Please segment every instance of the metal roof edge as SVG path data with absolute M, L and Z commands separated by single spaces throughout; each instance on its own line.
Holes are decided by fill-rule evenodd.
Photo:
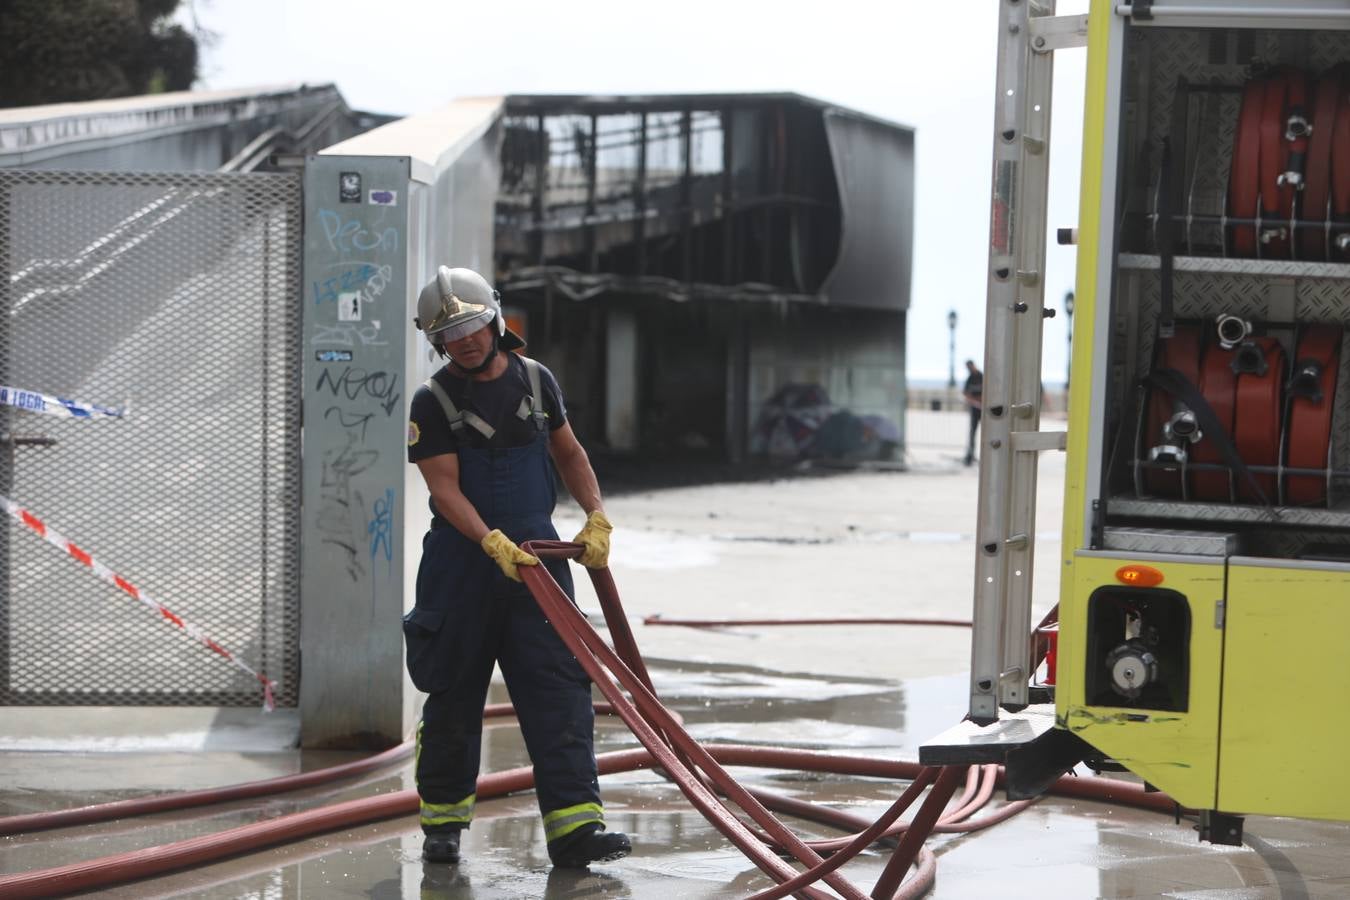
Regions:
M 410 158 L 410 176 L 415 180 L 431 184 L 471 143 L 482 137 L 500 117 L 504 109 L 504 97 L 474 97 L 458 99 L 433 111 L 404 117 L 320 150 L 318 155 L 404 157 Z
M 565 109 L 570 106 L 579 109 L 627 108 L 664 105 L 693 108 L 698 106 L 717 107 L 752 105 L 765 102 L 791 102 L 817 108 L 826 113 L 832 113 L 868 121 L 887 128 L 899 131 L 914 132 L 914 127 L 829 101 L 794 92 L 744 92 L 736 93 L 642 94 L 508 94 L 503 99 L 508 111 L 513 107 L 551 107 L 557 109 Z

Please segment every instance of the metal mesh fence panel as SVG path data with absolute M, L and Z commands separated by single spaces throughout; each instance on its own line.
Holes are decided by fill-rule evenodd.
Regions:
M 244 664 L 278 683 L 277 705 L 295 706 L 298 698 L 301 179 L 297 174 L 136 174 L 0 170 L 0 385 L 124 409 L 123 418 L 71 419 L 0 405 L 0 491 L 145 593 L 216 641 Z M 252 705 L 262 697 L 257 681 L 24 527 L 9 523 L 0 540 L 0 705 Z

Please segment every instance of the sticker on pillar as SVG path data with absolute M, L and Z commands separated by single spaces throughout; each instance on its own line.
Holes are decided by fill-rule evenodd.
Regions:
M 360 173 L 354 172 L 341 172 L 339 179 L 339 199 L 341 203 L 359 203 L 362 195 L 362 181 Z
M 361 300 L 360 292 L 340 292 L 338 296 L 338 321 L 352 322 L 361 321 L 362 317 Z
M 379 206 L 397 206 L 397 191 L 381 190 L 372 189 L 368 195 L 368 200 L 369 204 Z
M 353 361 L 353 352 L 349 350 L 317 350 L 315 356 L 317 361 L 322 362 L 349 362 Z

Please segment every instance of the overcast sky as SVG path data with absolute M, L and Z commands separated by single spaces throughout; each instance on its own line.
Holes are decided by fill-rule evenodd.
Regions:
M 997 0 L 783 2 L 685 0 L 679 4 L 584 0 L 578 2 L 422 0 L 384 0 L 368 4 L 337 4 L 327 0 L 187 0 L 183 14 L 218 35 L 202 60 L 203 87 L 232 88 L 291 81 L 334 82 L 352 108 L 401 114 L 429 111 L 457 97 L 518 93 L 652 93 L 790 91 L 829 101 L 916 128 L 917 142 L 914 270 L 908 337 L 908 372 L 912 379 L 945 379 L 948 369 L 947 311 L 957 310 L 956 361 L 983 355 L 997 11 Z M 1071 50 L 1056 54 L 1049 227 L 1076 225 L 1085 51 Z M 1046 324 L 1043 373 L 1048 383 L 1064 380 L 1066 339 L 1062 296 L 1073 287 L 1075 251 L 1049 243 L 1045 299 L 1060 315 Z M 1060 0 L 1059 14 L 1086 12 L 1087 0 Z

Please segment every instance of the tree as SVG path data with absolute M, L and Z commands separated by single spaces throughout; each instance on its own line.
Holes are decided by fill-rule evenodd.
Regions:
M 169 19 L 182 0 L 0 0 L 0 106 L 17 106 L 101 99 L 190 88 L 198 74 L 198 43 L 195 36 Z

